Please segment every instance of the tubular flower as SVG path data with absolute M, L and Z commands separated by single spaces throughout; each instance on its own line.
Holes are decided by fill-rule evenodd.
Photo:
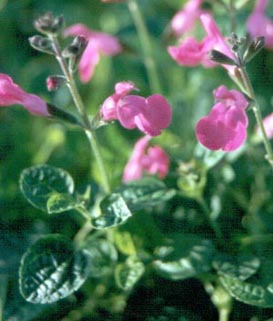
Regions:
M 169 157 L 162 148 L 158 146 L 148 147 L 149 141 L 151 139 L 149 136 L 145 136 L 138 140 L 134 147 L 133 152 L 130 159 L 125 167 L 123 175 L 123 181 L 126 182 L 138 179 L 142 177 L 144 171 L 152 175 L 156 175 L 163 179 L 167 175 L 169 168 Z
M 13 81 L 8 75 L 0 73 L 0 106 L 8 106 L 12 105 L 17 104 L 23 105 L 29 112 L 35 115 L 42 116 L 50 116 L 50 115 L 47 109 L 47 104 L 39 97 L 33 94 L 26 93 L 23 89 L 13 82 Z
M 217 50 L 221 52 L 230 58 L 234 58 L 232 52 L 226 43 L 223 35 L 222 35 L 213 18 L 209 13 L 204 13 L 200 15 L 200 20 L 207 35 L 199 43 L 194 37 L 190 37 L 181 42 L 178 47 L 174 46 L 168 47 L 168 51 L 171 56 L 179 65 L 188 66 L 194 66 L 200 64 L 204 65 L 206 67 L 213 67 L 217 65 L 210 60 L 208 55 L 211 50 Z M 234 67 L 229 65 L 223 65 L 232 75 L 234 72 Z
M 185 5 L 180 11 L 178 11 L 172 19 L 171 24 L 171 29 L 174 35 L 176 36 L 180 36 L 191 29 L 194 25 L 197 18 L 199 18 L 199 17 L 203 10 L 199 10 L 203 0 L 189 0 Z
M 268 1 L 266 0 L 257 0 L 256 5 L 253 11 L 249 17 L 247 21 L 247 29 L 250 35 L 254 38 L 259 36 L 263 36 L 265 40 L 265 47 L 269 49 L 273 49 L 273 20 L 268 17 L 265 15 L 265 11 Z
M 129 82 L 121 82 L 116 84 L 114 94 L 105 100 L 101 107 L 101 116 L 104 121 L 119 120 L 122 126 L 128 129 L 133 129 L 137 127 L 139 130 L 151 136 L 156 136 L 160 134 L 163 129 L 169 126 L 171 119 L 171 108 L 166 99 L 157 93 L 146 98 L 134 95 L 127 95 L 131 90 L 136 89 L 133 83 Z
M 65 37 L 70 35 L 75 36 L 81 36 L 85 37 L 88 41 L 88 45 L 84 51 L 79 64 L 79 72 L 81 81 L 84 83 L 88 82 L 92 78 L 96 65 L 99 63 L 100 55 L 108 56 L 112 56 L 118 54 L 121 50 L 121 46 L 117 38 L 108 34 L 100 32 L 92 31 L 82 24 L 75 24 L 68 28 L 64 31 Z
M 224 86 L 220 86 L 214 91 L 214 95 L 216 102 L 208 116 L 201 118 L 196 125 L 196 135 L 199 142 L 210 150 L 215 150 L 232 151 L 240 147 L 244 143 L 247 134 L 246 131 L 248 124 L 248 119 L 245 110 L 248 104 L 248 102 L 243 94 L 235 90 L 229 90 Z

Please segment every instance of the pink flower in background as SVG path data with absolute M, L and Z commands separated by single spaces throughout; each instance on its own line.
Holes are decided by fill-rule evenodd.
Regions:
M 273 113 L 271 113 L 263 119 L 263 123 L 266 134 L 266 135 L 268 138 L 269 139 L 273 138 Z M 260 137 L 262 137 L 261 131 L 260 128 L 258 128 L 257 127 L 256 132 Z
M 200 15 L 203 12 L 200 8 L 201 5 L 203 0 L 189 0 L 185 5 L 182 10 L 178 11 L 175 15 L 171 21 L 171 29 L 174 35 L 176 36 L 180 36 L 184 34 L 186 32 L 192 29 L 194 25 L 196 20 Z
M 12 105 L 17 104 L 23 105 L 29 112 L 35 115 L 44 116 L 50 116 L 47 110 L 47 104 L 39 97 L 33 94 L 26 93 L 25 91 L 16 84 L 13 81 L 8 75 L 4 74 L 0 74 L 0 106 L 8 106 Z
M 122 126 L 128 129 L 132 129 L 137 128 L 141 131 L 151 136 L 156 136 L 160 134 L 163 129 L 169 126 L 171 119 L 171 107 L 165 98 L 157 93 L 146 98 L 134 95 L 127 95 L 132 89 L 136 89 L 133 83 L 129 82 L 121 82 L 116 84 L 114 94 L 105 100 L 101 107 L 101 116 L 104 121 L 119 120 Z
M 207 13 L 200 14 L 200 20 L 207 35 L 199 43 L 195 38 L 191 37 L 184 40 L 177 46 L 172 46 L 168 47 L 168 51 L 171 56 L 179 65 L 188 66 L 194 66 L 200 64 L 204 65 L 206 67 L 211 67 L 216 66 L 216 63 L 211 61 L 208 55 L 211 50 L 217 50 L 221 52 L 230 58 L 234 58 L 231 50 L 226 43 L 224 38 L 211 15 Z M 232 75 L 234 72 L 234 67 L 229 65 L 223 65 Z
M 235 90 L 229 90 L 224 86 L 220 86 L 214 91 L 214 95 L 216 102 L 209 114 L 210 115 L 204 117 L 199 120 L 196 126 L 196 135 L 199 142 L 209 149 L 214 150 L 232 151 L 240 147 L 244 143 L 247 134 L 246 131 L 248 124 L 248 119 L 245 110 L 248 104 L 248 102 L 242 93 Z
M 265 39 L 265 47 L 269 49 L 273 49 L 273 20 L 268 17 L 265 15 L 265 11 L 268 1 L 266 0 L 257 0 L 256 5 L 253 11 L 249 17 L 247 21 L 247 29 L 250 35 L 254 38 L 259 36 L 263 36 Z
M 130 159 L 125 167 L 123 175 L 123 181 L 126 182 L 138 179 L 142 177 L 144 171 L 152 175 L 157 175 L 161 178 L 163 178 L 167 175 L 169 168 L 169 157 L 162 148 L 158 146 L 148 147 L 149 141 L 151 139 L 149 136 L 145 136 L 138 140 L 134 147 L 133 152 Z
M 79 72 L 81 81 L 84 83 L 88 82 L 92 78 L 96 65 L 99 63 L 100 55 L 109 56 L 115 55 L 121 52 L 121 46 L 117 38 L 108 34 L 100 32 L 92 31 L 82 24 L 75 24 L 68 28 L 64 32 L 65 36 L 83 36 L 88 40 L 88 44 L 81 58 L 79 65 Z

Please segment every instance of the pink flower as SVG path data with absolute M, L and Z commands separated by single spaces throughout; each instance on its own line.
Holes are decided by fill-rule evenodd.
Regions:
M 171 22 L 171 28 L 174 35 L 179 36 L 183 35 L 183 34 L 191 29 L 194 25 L 196 20 L 200 15 L 202 12 L 200 9 L 201 4 L 203 0 L 190 0 L 184 5 L 183 9 L 176 13 Z
M 221 52 L 230 58 L 234 58 L 232 53 L 230 49 L 226 43 L 224 38 L 211 15 L 207 13 L 200 14 L 200 20 L 207 35 L 199 43 L 194 37 L 190 37 L 181 42 L 178 47 L 174 46 L 168 47 L 168 51 L 171 56 L 179 65 L 188 66 L 194 66 L 200 64 L 204 65 L 206 67 L 212 67 L 217 64 L 213 62 L 209 59 L 208 53 L 213 49 Z M 229 65 L 223 65 L 232 75 L 234 72 L 234 67 Z
M 0 74 L 0 106 L 8 106 L 12 105 L 17 104 L 23 105 L 29 112 L 35 115 L 44 116 L 50 116 L 47 109 L 47 104 L 39 97 L 33 94 L 26 93 L 25 91 L 16 84 L 13 81 L 8 75 L 4 74 Z
M 82 24 L 75 24 L 65 30 L 64 34 L 67 36 L 71 35 L 74 36 L 83 36 L 88 40 L 88 44 L 81 58 L 79 65 L 79 72 L 81 81 L 84 83 L 88 82 L 92 78 L 96 65 L 99 63 L 100 55 L 109 56 L 118 54 L 121 50 L 121 46 L 117 38 L 108 34 L 100 32 L 92 31 Z
M 268 17 L 265 15 L 265 11 L 267 4 L 268 0 L 257 0 L 256 5 L 253 11 L 249 17 L 247 21 L 247 29 L 250 35 L 254 38 L 260 36 L 264 36 L 265 40 L 265 47 L 269 49 L 273 49 L 273 20 Z
M 198 141 L 203 145 L 209 149 L 214 150 L 232 151 L 240 147 L 244 143 L 247 134 L 246 131 L 248 124 L 248 119 L 245 110 L 248 104 L 248 102 L 242 93 L 235 90 L 229 90 L 224 86 L 220 86 L 214 91 L 214 95 L 216 102 L 208 116 L 201 118 L 196 125 L 196 133 Z
M 114 94 L 105 100 L 101 108 L 101 116 L 104 121 L 119 120 L 122 126 L 128 129 L 133 129 L 137 127 L 139 130 L 151 136 L 156 136 L 160 134 L 163 129 L 169 126 L 171 119 L 171 108 L 166 99 L 157 93 L 146 98 L 134 95 L 127 95 L 131 90 L 136 89 L 133 83 L 129 82 L 121 82 L 116 84 Z
M 263 119 L 263 123 L 266 134 L 266 135 L 270 140 L 273 136 L 273 113 L 271 113 Z M 262 136 L 260 128 L 258 128 L 257 127 L 256 132 L 260 137 L 262 137 Z
M 169 168 L 169 158 L 163 149 L 159 146 L 155 146 L 147 148 L 150 138 L 149 136 L 145 136 L 138 140 L 134 147 L 133 152 L 130 159 L 125 167 L 123 175 L 123 181 L 126 182 L 138 179 L 142 177 L 144 171 L 152 175 L 157 175 L 161 178 L 163 178 L 167 175 Z

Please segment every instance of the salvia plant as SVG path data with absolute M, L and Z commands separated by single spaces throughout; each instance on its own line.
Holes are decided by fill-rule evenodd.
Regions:
M 36 95 L 18 85 L 15 78 L 0 72 L 0 106 L 21 105 L 30 114 L 33 140 L 44 130 L 43 141 L 26 168 L 20 168 L 19 186 L 4 174 L 9 160 L 13 166 L 19 166 L 32 142 L 25 142 L 11 162 L 8 153 L 15 153 L 4 140 L 6 130 L 4 119 L 21 111 L 1 109 L 2 142 L 7 149 L 3 153 L 2 196 L 11 191 L 16 197 L 9 206 L 3 200 L 0 269 L 0 320 L 10 321 L 45 320 L 75 321 L 86 320 L 142 320 L 146 321 L 219 320 L 272 320 L 273 312 L 273 217 L 272 197 L 273 153 L 271 140 L 273 136 L 273 116 L 268 108 L 272 94 L 272 73 L 266 74 L 266 68 L 272 68 L 273 22 L 269 13 L 273 8 L 270 0 L 215 0 L 161 1 L 148 3 L 138 0 L 102 0 L 100 6 L 112 13 L 103 19 L 119 19 L 118 12 L 123 14 L 130 25 L 119 32 L 98 31 L 78 21 L 68 27 L 64 15 L 46 12 L 34 20 L 34 30 L 28 40 L 33 58 L 46 56 L 47 72 L 46 87 L 50 94 Z M 100 102 L 91 108 L 85 87 L 104 71 L 101 66 L 106 62 L 117 61 L 120 71 L 109 76 L 108 89 L 101 89 L 98 80 L 92 87 L 92 98 Z M 5 216 L 5 207 L 18 211 L 27 221 L 15 219 L 12 226 Z M 23 142 L 26 129 L 23 122 L 15 120 L 18 133 L 11 138 Z M 166 20 L 160 32 L 154 30 L 154 23 L 159 22 L 164 11 Z M 34 71 L 38 64 L 24 70 L 30 80 Z M 63 153 L 64 144 L 70 144 L 71 152 Z M 4 11 L 12 5 L 11 1 L 2 5 Z M 137 75 L 128 70 L 133 63 Z M 19 188 L 24 200 L 16 192 Z M 178 94 L 172 89 L 181 88 Z

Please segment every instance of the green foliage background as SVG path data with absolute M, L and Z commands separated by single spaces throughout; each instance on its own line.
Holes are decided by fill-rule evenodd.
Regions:
M 116 289 L 112 278 L 106 280 L 109 285 L 101 284 L 101 293 L 93 294 L 101 299 L 101 308 L 80 319 L 70 311 L 79 307 L 98 284 L 98 280 L 88 282 L 79 294 L 52 306 L 35 306 L 25 302 L 18 292 L 18 269 L 20 258 L 30 244 L 46 233 L 61 233 L 69 237 L 73 236 L 82 223 L 72 211 L 52 217 L 30 206 L 19 192 L 18 181 L 22 169 L 33 165 L 47 163 L 54 166 L 62 167 L 72 175 L 78 188 L 83 189 L 89 182 L 96 191 L 99 179 L 96 166 L 89 155 L 88 143 L 82 133 L 75 129 L 46 119 L 31 116 L 20 106 L 0 109 L 0 247 L 0 280 L 2 289 L 7 288 L 4 321 L 91 320 L 214 320 L 217 314 L 206 293 L 198 281 L 191 279 L 174 283 L 163 279 L 156 275 L 147 275 L 134 292 L 130 293 L 127 306 L 122 292 Z M 33 20 L 43 13 L 50 11 L 56 15 L 64 14 L 67 26 L 81 21 L 93 29 L 111 33 L 119 37 L 124 47 L 123 54 L 112 58 L 102 58 L 93 78 L 87 85 L 80 85 L 80 90 L 90 114 L 94 114 L 107 96 L 111 95 L 115 83 L 122 80 L 134 81 L 143 96 L 151 94 L 142 59 L 138 37 L 125 4 L 103 4 L 98 0 L 9 0 L 0 2 L 0 72 L 7 73 L 28 92 L 32 92 L 63 108 L 71 110 L 71 99 L 65 88 L 55 93 L 48 93 L 44 81 L 49 74 L 59 74 L 59 68 L 53 57 L 36 52 L 28 45 L 28 38 L 34 35 Z M 155 140 L 163 146 L 171 156 L 172 162 L 171 171 L 166 182 L 171 186 L 176 185 L 178 162 L 191 160 L 196 142 L 194 127 L 197 120 L 209 111 L 213 103 L 212 90 L 221 84 L 236 88 L 223 69 L 186 68 L 178 67 L 168 54 L 165 47 L 174 41 L 168 38 L 168 22 L 185 1 L 175 0 L 139 0 L 150 34 L 163 93 L 173 106 L 173 120 L 169 130 Z M 217 169 L 210 172 L 206 192 L 207 199 L 221 197 L 221 214 L 219 219 L 231 245 L 237 247 L 236 238 L 245 233 L 256 234 L 271 234 L 273 229 L 272 182 L 272 173 L 264 158 L 263 146 L 249 144 L 247 151 L 240 156 L 233 153 Z M 112 187 L 119 186 L 123 168 L 131 152 L 133 144 L 140 135 L 137 131 L 127 131 L 115 123 L 99 130 L 98 134 Z M 199 205 L 191 198 L 177 199 L 156 212 L 157 225 L 163 232 L 189 232 L 205 235 L 209 233 L 203 226 Z M 263 50 L 249 65 L 250 76 L 265 116 L 272 111 L 273 66 L 272 51 Z M 249 320 L 254 316 L 259 320 L 266 320 L 273 315 L 272 310 L 260 309 L 235 302 L 231 320 Z M 244 23 L 255 2 L 250 0 L 237 15 L 238 35 L 244 35 Z M 229 28 L 228 17 L 222 8 L 215 5 L 215 15 L 223 33 L 228 36 Z M 249 141 L 255 126 L 253 117 L 250 113 Z M 272 238 L 268 245 L 269 252 L 273 247 Z M 166 319 L 157 319 L 158 313 Z M 135 222 L 138 227 L 143 225 Z

